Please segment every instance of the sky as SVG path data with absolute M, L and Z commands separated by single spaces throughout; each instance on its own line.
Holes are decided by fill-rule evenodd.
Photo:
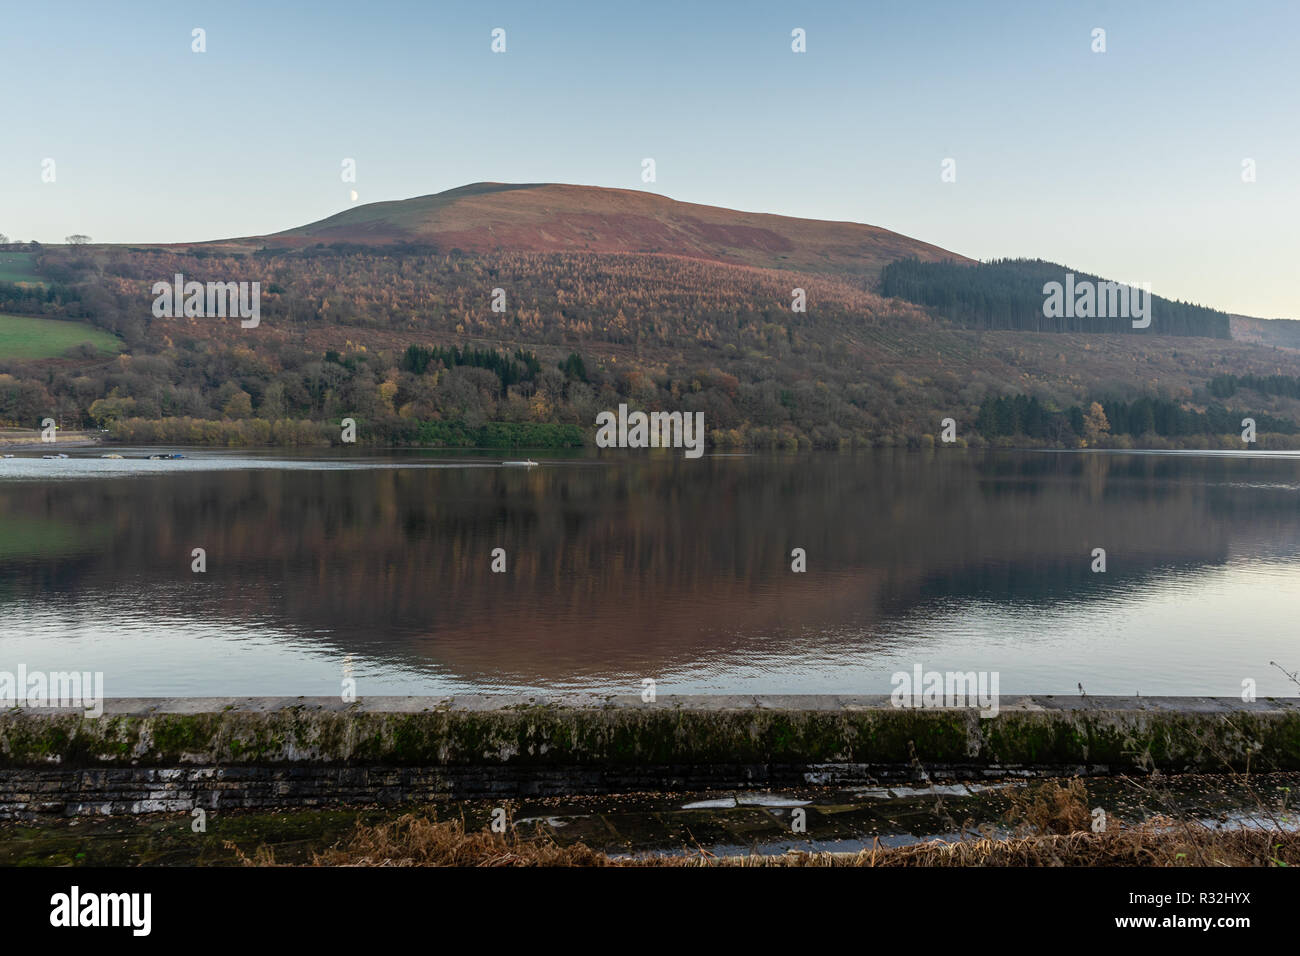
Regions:
M 6 73 L 4 122 L 0 129 L 0 234 L 55 243 L 76 232 L 100 242 L 173 242 L 258 235 L 315 221 L 355 204 L 425 195 L 477 181 L 560 182 L 650 190 L 681 200 L 748 210 L 879 225 L 975 258 L 1034 256 L 1127 282 L 1150 282 L 1153 293 L 1250 315 L 1300 318 L 1300 0 L 1065 2 L 593 2 L 184 2 L 0 2 L 0 60 Z M 806 53 L 791 51 L 794 29 L 806 31 Z M 656 182 L 641 181 L 644 158 L 655 159 Z M 340 178 L 344 159 L 356 161 L 356 183 Z M 505 30 L 505 53 L 490 49 L 495 28 Z M 195 28 L 205 31 L 206 52 L 193 51 Z M 1105 52 L 1094 52 L 1096 28 L 1105 31 Z

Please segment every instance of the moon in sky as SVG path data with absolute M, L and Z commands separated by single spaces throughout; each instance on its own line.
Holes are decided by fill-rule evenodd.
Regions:
M 350 190 L 350 200 L 353 202 L 357 201 L 358 197 L 358 192 L 355 190 Z

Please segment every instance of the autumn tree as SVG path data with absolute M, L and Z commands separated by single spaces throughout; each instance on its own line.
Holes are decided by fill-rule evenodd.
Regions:
M 223 417 L 234 420 L 241 420 L 252 416 L 252 407 L 251 396 L 241 389 L 235 389 L 222 407 Z
M 1110 433 L 1110 425 L 1102 405 L 1098 402 L 1093 401 L 1084 417 L 1084 436 L 1087 446 L 1095 446 L 1102 437 Z

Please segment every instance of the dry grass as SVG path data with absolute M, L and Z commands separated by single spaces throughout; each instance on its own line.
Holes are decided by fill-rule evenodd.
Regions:
M 565 847 L 539 834 L 536 838 L 522 836 L 512 827 L 506 835 L 478 829 L 467 833 L 463 820 L 438 821 L 435 815 L 425 816 L 409 813 L 393 821 L 374 825 L 357 823 L 351 836 L 341 844 L 313 856 L 311 866 L 465 866 L 488 867 L 511 866 L 615 866 L 615 860 L 580 843 Z M 278 866 L 269 847 L 262 846 L 250 857 L 228 842 L 242 864 L 257 866 Z
M 440 821 L 433 815 L 407 814 L 394 821 L 371 826 L 358 822 L 352 834 L 338 845 L 313 856 L 310 866 L 517 866 L 530 867 L 615 866 L 940 867 L 991 866 L 1039 867 L 1188 866 L 1257 867 L 1300 865 L 1300 832 L 1278 828 L 1213 829 L 1162 815 L 1130 828 L 1112 818 L 1107 832 L 1092 833 L 1088 794 L 1083 781 L 1074 779 L 1063 784 L 1051 780 L 1016 795 L 1007 818 L 1017 823 L 1017 835 L 1008 839 L 981 837 L 948 842 L 934 841 L 893 848 L 878 846 L 857 853 L 797 852 L 769 856 L 717 857 L 703 850 L 684 855 L 614 858 L 580 843 L 561 847 L 540 829 L 530 837 L 511 827 L 506 834 L 466 829 L 463 820 Z M 272 850 L 260 846 L 251 857 L 231 845 L 243 865 L 277 866 Z
M 880 852 L 869 850 L 843 861 L 841 865 L 882 866 L 1006 866 L 1027 867 L 1050 866 L 1094 867 L 1135 866 L 1154 867 L 1197 866 L 1253 867 L 1300 864 L 1300 834 L 1248 829 L 1213 830 L 1203 827 L 1179 828 L 1163 817 L 1135 828 L 1099 833 L 1040 834 L 1004 840 L 984 839 L 919 844 Z
M 1087 790 L 1081 778 L 1071 778 L 1064 786 L 1053 780 L 1038 786 L 1009 791 L 1011 805 L 1006 814 L 1008 821 L 1019 824 L 1023 835 L 1070 834 L 1089 830 L 1091 821 Z
M 395 821 L 371 827 L 359 826 L 345 846 L 332 848 L 314 857 L 313 865 L 408 866 L 603 866 L 612 863 L 606 855 L 580 844 L 563 848 L 547 838 L 527 839 L 511 828 L 509 835 L 477 830 L 466 833 L 462 820 L 441 822 L 433 818 L 407 814 Z

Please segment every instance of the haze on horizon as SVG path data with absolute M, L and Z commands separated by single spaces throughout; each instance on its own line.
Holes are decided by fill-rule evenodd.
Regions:
M 975 258 L 1035 256 L 1126 281 L 1149 281 L 1155 293 L 1248 315 L 1300 318 L 1300 294 L 1292 278 L 1298 256 L 1300 116 L 1300 6 L 1286 0 L 1250 0 L 1230 7 L 1204 2 L 1029 4 L 690 4 L 674 1 L 614 10 L 589 4 L 373 2 L 272 8 L 246 1 L 178 5 L 149 1 L 123 8 L 59 1 L 7 9 L 0 54 L 22 95 L 10 101 L 0 158 L 0 233 L 50 243 L 81 232 L 100 242 L 180 242 L 270 233 L 306 224 L 359 204 L 421 196 L 480 181 L 569 183 L 646 190 L 684 201 L 787 216 L 869 223 Z M 507 52 L 491 52 L 492 29 L 506 30 Z M 794 28 L 806 30 L 807 53 L 791 52 Z M 192 29 L 205 30 L 206 53 L 192 52 Z M 356 160 L 356 183 L 340 179 L 343 160 Z M 642 182 L 642 160 L 655 159 L 656 181 Z M 1093 52 L 1093 29 L 1106 30 L 1106 52 Z M 55 160 L 56 180 L 42 182 L 44 160 Z M 955 160 L 956 182 L 940 178 L 947 158 Z M 1242 181 L 1246 159 L 1254 161 L 1255 182 Z

